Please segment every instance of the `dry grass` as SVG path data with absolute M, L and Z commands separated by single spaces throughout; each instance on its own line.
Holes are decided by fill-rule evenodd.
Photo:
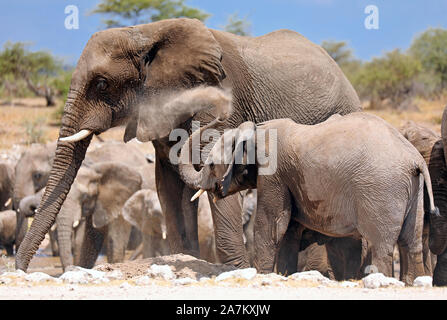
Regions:
M 365 109 L 366 112 L 374 114 L 382 118 L 394 126 L 398 128 L 403 125 L 407 121 L 414 121 L 432 129 L 436 132 L 440 133 L 441 122 L 443 111 L 447 104 L 447 95 L 438 99 L 432 101 L 421 99 L 416 99 L 415 103 L 418 107 L 420 111 L 398 111 L 390 109 L 380 110 L 373 110 Z
M 13 99 L 11 104 L 5 105 L 0 105 L 0 150 L 5 149 L 10 149 L 14 144 L 25 145 L 33 139 L 27 133 L 27 126 L 34 125 L 37 132 L 42 134 L 42 142 L 54 141 L 58 138 L 59 127 L 50 124 L 53 120 L 51 116 L 55 109 L 45 107 L 45 98 L 25 98 L 21 99 Z M 417 99 L 414 103 L 419 107 L 419 111 L 398 111 L 390 109 L 380 110 L 373 110 L 365 109 L 365 111 L 381 117 L 390 123 L 394 126 L 399 127 L 409 120 L 417 122 L 429 127 L 439 133 L 443 109 L 447 103 L 447 96 L 444 97 L 431 101 L 421 99 Z M 124 128 L 114 128 L 100 135 L 103 140 L 112 140 L 121 141 L 124 134 Z M 152 146 L 144 145 L 137 145 L 145 152 L 153 152 Z

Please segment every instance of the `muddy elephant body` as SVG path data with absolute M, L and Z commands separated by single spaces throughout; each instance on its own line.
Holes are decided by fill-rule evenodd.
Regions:
M 74 72 L 65 108 L 55 160 L 44 197 L 25 241 L 26 245 L 20 248 L 16 261 L 16 268 L 25 269 L 60 209 L 85 155 L 92 133 L 98 134 L 116 126 L 127 123 L 125 141 L 136 137 L 141 141 L 153 141 L 156 152 L 156 170 L 157 190 L 162 208 L 166 215 L 171 252 L 187 252 L 198 256 L 197 215 L 197 204 L 185 203 L 180 199 L 192 196 L 195 191 L 179 177 L 177 166 L 169 161 L 169 150 L 175 143 L 167 138 L 172 129 L 179 127 L 190 131 L 192 119 L 207 123 L 215 116 L 207 110 L 208 105 L 199 104 L 200 109 L 184 104 L 179 108 L 165 108 L 158 98 L 167 92 L 201 86 L 231 89 L 233 97 L 233 111 L 230 118 L 217 129 L 235 127 L 247 120 L 259 122 L 277 118 L 290 117 L 296 122 L 310 124 L 321 122 L 336 113 L 345 114 L 362 109 L 358 97 L 351 85 L 337 65 L 322 48 L 314 44 L 296 32 L 281 30 L 259 37 L 242 37 L 206 28 L 200 21 L 188 19 L 172 19 L 138 26 L 101 31 L 92 36 L 85 48 Z M 222 262 L 244 267 L 249 265 L 243 241 L 240 202 L 233 196 L 211 205 L 213 216 L 218 254 Z

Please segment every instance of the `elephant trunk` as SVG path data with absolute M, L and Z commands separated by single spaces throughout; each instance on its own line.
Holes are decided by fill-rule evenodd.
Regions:
M 86 151 L 92 137 L 91 135 L 83 140 L 75 142 L 58 141 L 55 157 L 49 179 L 41 202 L 31 226 L 19 248 L 16 258 L 16 268 L 26 271 L 32 257 L 55 221 L 57 215 L 68 193 L 85 156 Z M 69 98 L 65 110 L 60 131 L 60 138 L 74 135 L 78 130 L 78 125 L 73 123 L 73 119 L 77 119 L 72 111 L 72 106 Z
M 219 119 L 215 119 L 203 127 L 195 131 L 184 144 L 181 149 L 179 168 L 179 172 L 182 180 L 186 183 L 187 186 L 193 189 L 208 189 L 212 186 L 204 185 L 205 182 L 203 178 L 206 176 L 203 171 L 203 167 L 200 171 L 195 170 L 194 164 L 189 162 L 189 153 L 191 142 L 197 140 L 198 138 L 200 142 L 201 133 L 205 130 L 213 127 L 222 121 Z M 192 150 L 191 154 L 194 152 Z

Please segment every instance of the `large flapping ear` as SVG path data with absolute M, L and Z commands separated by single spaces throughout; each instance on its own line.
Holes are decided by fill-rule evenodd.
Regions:
M 135 121 L 129 121 L 129 127 L 126 131 L 126 139 L 131 139 L 132 135 L 136 134 L 138 139 L 143 142 L 157 139 L 166 136 L 174 128 L 191 117 L 188 110 L 170 110 L 164 113 L 159 104 L 163 104 L 163 97 L 177 90 L 189 89 L 201 85 L 219 87 L 221 82 L 226 76 L 221 63 L 222 55 L 222 49 L 212 34 L 204 24 L 198 20 L 192 19 L 171 19 L 133 27 L 134 35 L 137 45 L 141 47 L 138 49 L 141 68 L 140 77 L 144 82 L 142 95 L 146 97 L 141 104 L 137 113 L 138 117 L 137 129 L 134 131 Z M 160 101 L 156 96 L 162 97 Z
M 247 149 L 249 145 L 248 142 L 253 142 L 252 146 L 254 147 L 254 141 L 255 137 L 256 125 L 252 122 L 243 122 L 236 130 L 236 133 L 233 154 L 228 168 L 222 180 L 222 195 L 226 196 L 234 174 L 234 170 L 235 164 L 243 164 L 244 161 L 248 161 L 247 157 L 248 155 L 248 150 Z
M 123 218 L 132 225 L 140 230 L 143 223 L 143 215 L 145 200 L 145 190 L 139 190 L 130 197 L 125 203 L 122 210 Z
M 98 195 L 97 197 L 95 211 L 93 215 L 93 224 L 95 228 L 100 228 L 108 224 L 119 216 L 122 208 L 127 200 L 137 191 L 141 188 L 142 180 L 140 174 L 134 169 L 124 164 L 112 162 L 106 162 L 97 164 L 92 167 L 97 173 L 101 175 L 98 186 Z

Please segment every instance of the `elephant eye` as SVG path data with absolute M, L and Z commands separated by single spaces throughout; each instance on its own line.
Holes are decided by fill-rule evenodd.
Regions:
M 98 91 L 104 91 L 108 88 L 108 84 L 106 80 L 101 78 L 102 79 L 98 79 L 97 82 L 96 87 Z
M 38 181 L 42 178 L 42 174 L 39 172 L 34 172 L 32 175 L 34 181 Z

